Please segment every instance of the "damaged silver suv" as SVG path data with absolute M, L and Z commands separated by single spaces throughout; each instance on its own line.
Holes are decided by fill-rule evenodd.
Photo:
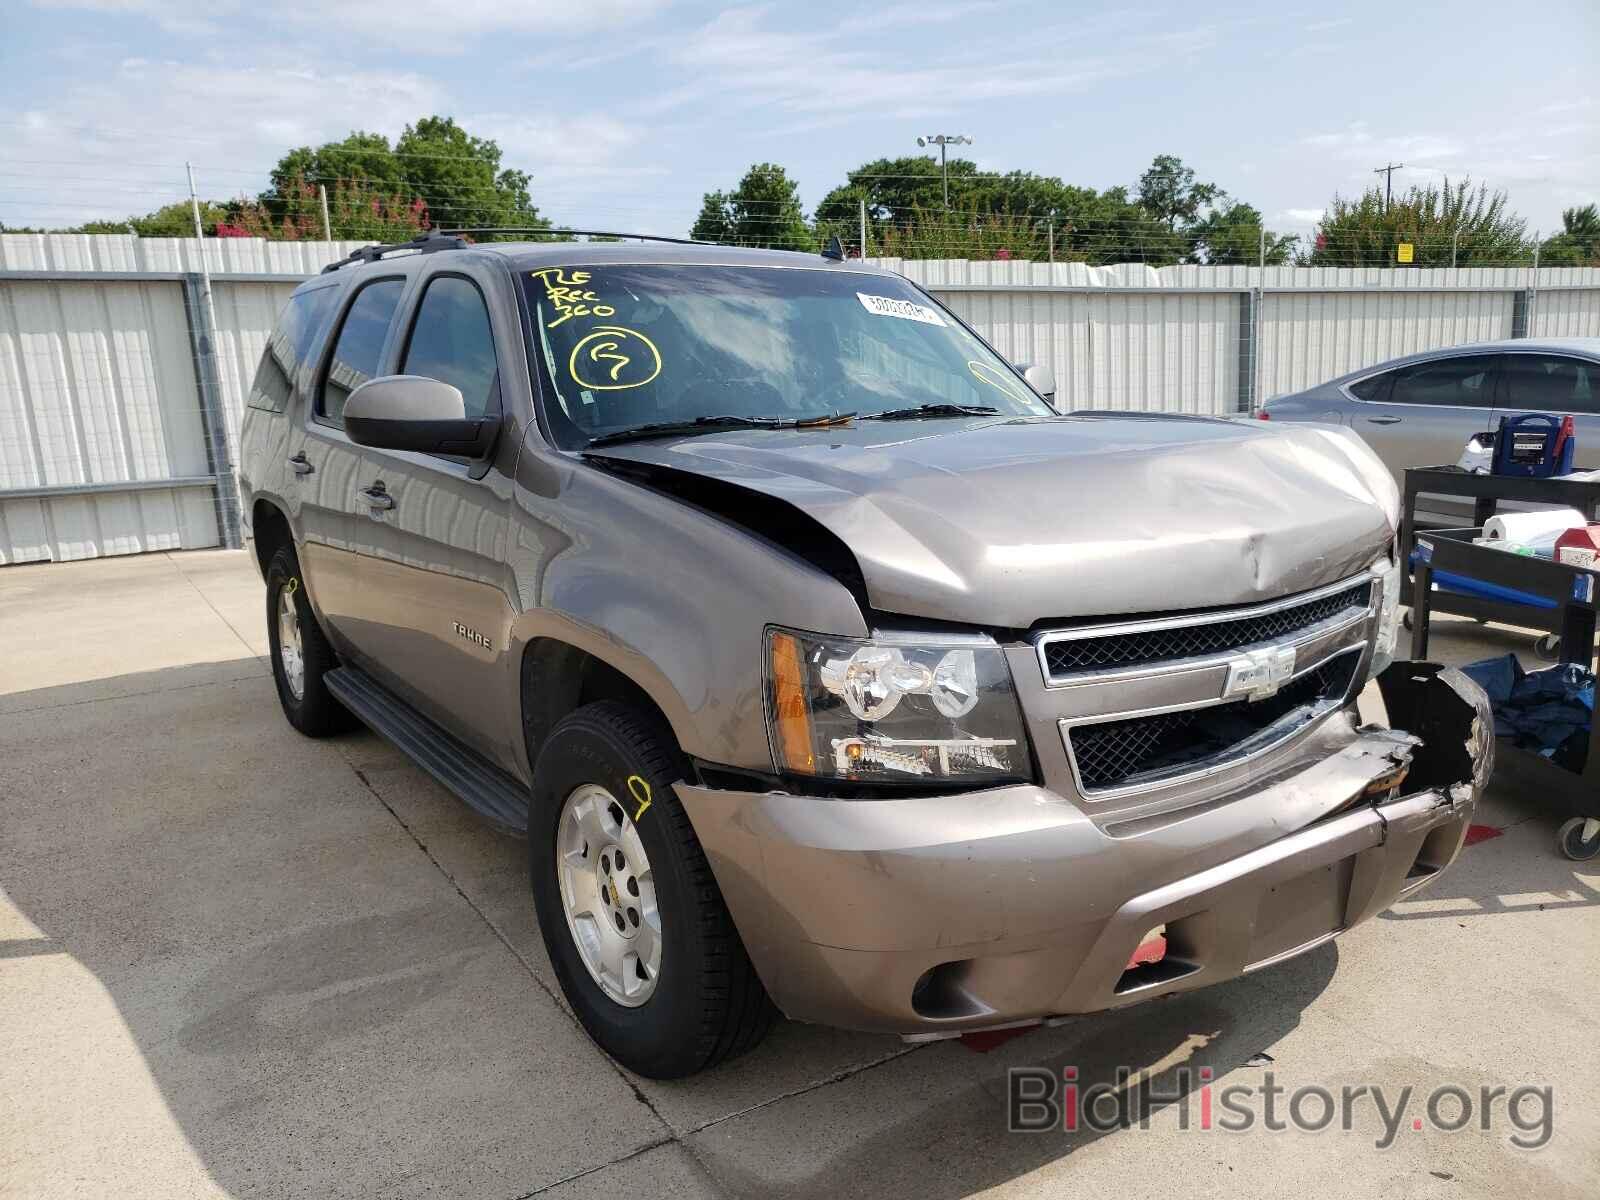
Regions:
M 437 235 L 360 252 L 294 291 L 262 360 L 243 427 L 243 486 L 282 707 L 295 728 L 318 737 L 364 721 L 493 822 L 527 835 L 533 899 L 553 967 L 584 1028 L 620 1062 L 649 1077 L 685 1076 L 751 1047 L 780 1011 L 792 1018 L 927 1039 L 1122 1006 L 1257 970 L 1324 942 L 1426 884 L 1455 857 L 1491 763 L 1492 729 L 1482 694 L 1455 671 L 1394 659 L 1398 591 L 1395 488 L 1384 466 L 1350 433 L 1329 429 L 1163 416 L 1061 416 L 1047 370 L 1011 366 L 940 302 L 896 274 L 833 257 L 669 244 L 472 244 Z M 1356 698 L 1375 677 L 1388 721 L 1363 721 Z

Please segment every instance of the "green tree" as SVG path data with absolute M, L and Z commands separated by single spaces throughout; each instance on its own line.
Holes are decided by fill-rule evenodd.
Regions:
M 705 194 L 701 210 L 691 230 L 690 237 L 700 240 L 734 245 L 795 250 L 811 249 L 816 243 L 815 234 L 805 218 L 795 183 L 790 180 L 782 167 L 772 163 L 758 163 L 749 169 L 735 188 L 728 192 L 718 191 Z
M 1137 182 L 1136 202 L 1154 218 L 1164 223 L 1169 230 L 1176 231 L 1180 225 L 1188 226 L 1200 221 L 1203 211 L 1225 199 L 1227 194 L 1215 184 L 1197 182 L 1194 170 L 1185 166 L 1175 155 L 1158 155 Z
M 1306 263 L 1319 266 L 1394 266 L 1397 261 L 1397 245 L 1409 242 L 1413 247 L 1413 265 L 1434 267 L 1449 266 L 1453 257 L 1458 266 L 1520 264 L 1530 260 L 1533 246 L 1526 234 L 1526 221 L 1511 211 L 1505 193 L 1480 184 L 1474 189 L 1469 178 L 1454 184 L 1416 186 L 1386 204 L 1383 187 L 1375 185 L 1356 200 L 1335 195 L 1324 213 Z
M 1253 265 L 1262 261 L 1263 220 L 1259 210 L 1242 202 L 1233 202 L 1225 208 L 1215 208 L 1187 226 L 1185 234 L 1190 241 L 1189 261 L 1211 265 Z M 1266 265 L 1283 265 L 1291 262 L 1298 239 L 1293 235 L 1278 235 L 1267 229 L 1264 244 Z
M 138 237 L 194 237 L 193 209 L 188 199 L 171 203 L 143 216 L 131 216 L 123 221 L 109 220 L 88 222 L 72 231 L 82 233 L 127 235 L 132 230 Z M 208 234 L 214 233 L 216 225 L 228 221 L 228 208 L 226 204 L 210 201 L 200 201 L 201 226 Z
M 1583 206 L 1565 209 L 1562 214 L 1563 232 L 1543 241 L 1540 248 L 1540 265 L 1561 266 L 1600 266 L 1600 210 L 1594 202 Z
M 307 205 L 317 205 L 315 190 L 319 184 L 327 188 L 331 204 L 337 192 L 350 196 L 353 208 L 374 200 L 386 208 L 397 198 L 404 207 L 426 206 L 427 227 L 503 227 L 543 230 L 550 226 L 531 201 L 529 174 L 502 165 L 502 152 L 495 141 L 470 134 L 449 117 L 429 116 L 407 127 L 392 147 L 384 135 L 356 130 L 340 141 L 292 150 L 282 157 L 271 175 L 271 187 L 258 198 L 277 228 L 301 229 L 309 215 Z M 333 221 L 335 237 L 366 237 L 359 219 L 348 233 L 341 218 Z M 494 240 L 498 235 L 482 235 L 482 240 Z

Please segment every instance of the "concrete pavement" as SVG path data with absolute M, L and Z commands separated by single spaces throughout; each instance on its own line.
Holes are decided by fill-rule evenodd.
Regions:
M 1592 996 L 1600 974 L 1600 864 L 1572 865 L 1554 852 L 1555 816 L 1534 798 L 1496 792 L 1479 819 L 1506 832 L 1470 849 L 1435 888 L 1328 947 L 1229 985 L 1025 1035 L 982 1053 L 956 1042 L 910 1049 L 894 1039 L 782 1024 L 756 1053 L 696 1079 L 666 1085 L 629 1077 L 591 1046 L 559 1000 L 528 903 L 523 844 L 495 833 L 386 744 L 365 732 L 318 743 L 297 736 L 280 717 L 266 664 L 261 585 L 241 552 L 212 551 L 4 569 L 0 586 L 0 1196 L 471 1196 L 958 1196 L 1354 1194 L 1592 1197 L 1600 1188 L 1600 1026 Z M 1265 1084 L 1412 1088 L 1416 1114 L 1431 1088 L 1550 1084 L 1553 1135 L 1541 1151 L 1516 1149 L 1504 1116 L 1489 1129 L 1400 1131 L 1383 1151 L 1380 1115 L 1358 1108 L 1354 1132 L 1198 1131 L 1198 1097 L 1154 1109 L 1146 1129 L 1006 1134 L 1005 1069 L 1076 1066 L 1083 1087 L 1127 1065 L 1169 1089 L 1182 1069 L 1209 1068 L 1212 1087 Z M 1436 654 L 1458 661 L 1529 646 L 1526 635 L 1460 624 L 1436 640 Z

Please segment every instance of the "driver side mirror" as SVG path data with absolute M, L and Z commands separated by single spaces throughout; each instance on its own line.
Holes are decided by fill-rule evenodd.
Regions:
M 1053 373 L 1049 367 L 1037 364 L 1017 364 L 1025 380 L 1033 390 L 1048 401 L 1053 401 L 1055 397 L 1056 385 Z
M 349 396 L 343 412 L 346 434 L 357 444 L 374 448 L 482 458 L 491 450 L 501 421 L 497 416 L 466 417 L 462 392 L 452 385 L 421 376 L 399 375 L 372 379 L 356 388 Z

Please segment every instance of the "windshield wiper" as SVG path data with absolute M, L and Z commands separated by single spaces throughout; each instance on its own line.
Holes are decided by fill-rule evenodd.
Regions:
M 931 403 L 917 406 L 888 410 L 883 412 L 860 415 L 857 420 L 904 420 L 908 419 L 995 415 L 999 411 L 994 407 L 978 405 L 965 405 L 950 403 Z
M 852 418 L 855 414 L 826 414 L 798 419 L 773 416 L 748 416 L 729 414 L 700 416 L 691 420 L 652 422 L 599 435 L 589 440 L 585 448 L 659 437 L 694 435 L 726 429 L 760 429 L 801 428 L 824 426 Z

